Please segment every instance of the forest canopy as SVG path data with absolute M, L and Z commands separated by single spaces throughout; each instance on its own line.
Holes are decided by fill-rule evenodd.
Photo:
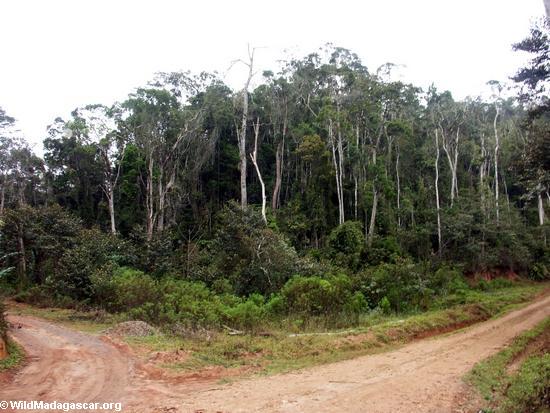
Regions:
M 242 90 L 233 90 L 214 73 L 162 73 L 112 106 L 91 103 L 75 109 L 68 119 L 56 118 L 48 128 L 43 157 L 37 156 L 16 130 L 16 120 L 0 108 L 0 198 L 2 270 L 0 284 L 26 300 L 68 305 L 79 302 L 102 306 L 111 311 L 135 311 L 134 316 L 161 322 L 176 317 L 207 325 L 233 321 L 240 327 L 250 326 L 250 320 L 268 313 L 323 315 L 330 311 L 353 314 L 379 306 L 396 310 L 425 307 L 432 296 L 461 287 L 462 274 L 512 274 L 546 280 L 550 275 L 547 214 L 550 207 L 550 113 L 546 90 L 548 79 L 548 21 L 534 27 L 529 38 L 514 46 L 535 56 L 528 67 L 519 70 L 513 80 L 524 86 L 515 98 L 503 93 L 504 84 L 492 81 L 493 97 L 456 100 L 451 93 L 392 80 L 390 63 L 375 71 L 368 70 L 354 52 L 329 45 L 302 58 L 286 61 L 279 72 L 265 71 L 253 90 L 254 48 L 244 66 L 249 76 Z

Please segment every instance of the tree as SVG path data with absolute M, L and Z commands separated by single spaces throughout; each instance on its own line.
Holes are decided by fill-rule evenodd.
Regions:
M 75 117 L 79 118 L 84 124 L 87 143 L 94 146 L 97 151 L 98 163 L 101 165 L 103 177 L 101 188 L 107 199 L 110 222 L 110 229 L 112 234 L 116 234 L 115 207 L 115 190 L 119 181 L 126 149 L 126 141 L 125 136 L 117 132 L 117 116 L 120 122 L 120 109 L 115 106 L 109 108 L 103 105 L 89 105 L 83 108 L 75 110 Z

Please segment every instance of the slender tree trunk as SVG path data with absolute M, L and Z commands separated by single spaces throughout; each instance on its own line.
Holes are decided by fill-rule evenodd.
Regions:
M 23 223 L 19 222 L 17 226 L 17 235 L 18 255 L 19 259 L 18 260 L 18 269 L 20 282 L 20 286 L 23 287 L 26 285 L 27 277 L 26 256 L 26 252 L 24 240 L 24 232 Z
M 369 229 L 367 244 L 369 247 L 372 246 L 373 238 L 374 240 L 375 227 L 376 215 L 377 211 L 378 195 L 375 182 L 373 182 L 373 203 L 372 207 L 371 214 Z
M 165 205 L 165 192 L 163 184 L 163 179 L 164 175 L 161 169 L 159 176 L 157 187 L 158 187 L 158 198 L 157 221 L 157 229 L 160 234 L 164 229 Z
M 438 253 L 441 257 L 442 247 L 441 221 L 440 210 L 440 202 L 438 182 L 439 180 L 439 169 L 438 165 L 439 161 L 439 142 L 438 131 L 436 128 L 435 133 L 436 154 L 435 167 L 435 181 L 436 203 L 437 217 L 438 239 Z
M 146 227 L 146 233 L 147 241 L 149 242 L 153 239 L 154 221 L 154 201 L 153 182 L 154 162 L 151 156 L 148 163 L 148 174 L 146 182 L 146 212 L 147 216 Z
M 283 160 L 284 154 L 285 139 L 287 124 L 286 117 L 283 123 L 282 140 L 278 143 L 276 153 L 276 168 L 275 183 L 273 191 L 272 200 L 272 209 L 275 210 L 279 208 L 280 204 L 280 196 L 282 181 Z
M 399 165 L 400 155 L 399 146 L 396 146 L 396 164 L 395 169 L 396 167 L 397 199 L 397 205 L 398 223 L 398 227 L 401 228 L 401 220 L 400 199 L 400 182 Z
M 111 185 L 109 188 L 108 203 L 111 227 L 111 232 L 113 235 L 116 234 L 115 210 L 114 207 L 114 189 Z
M 258 117 L 256 123 L 254 126 L 255 137 L 254 150 L 250 155 L 252 161 L 257 173 L 260 183 L 261 187 L 262 203 L 262 216 L 265 223 L 267 224 L 266 211 L 266 194 L 265 187 L 259 167 L 257 160 L 257 154 L 258 140 L 260 125 L 259 119 Z
M 5 194 L 6 178 L 4 177 L 0 191 L 0 216 L 2 216 L 4 211 L 5 205 Z
M 251 80 L 253 76 L 253 66 L 255 49 L 249 50 L 249 62 L 245 63 L 249 69 L 248 76 L 242 91 L 243 97 L 243 111 L 241 121 L 241 127 L 238 134 L 238 138 L 240 161 L 240 178 L 241 200 L 241 207 L 244 211 L 247 207 L 247 167 L 246 144 L 246 135 L 248 115 L 248 108 L 249 104 L 248 99 L 248 91 Z
M 451 189 L 450 196 L 451 208 L 454 204 L 454 200 L 458 195 L 457 172 L 458 154 L 459 136 L 460 128 L 458 128 L 455 137 L 455 141 L 454 148 L 451 146 L 452 144 L 448 142 L 443 129 L 440 125 L 440 127 L 442 134 L 442 146 L 446 155 L 449 164 L 449 168 L 451 172 Z
M 542 194 L 540 191 L 537 193 L 538 203 L 538 209 L 539 225 L 542 226 L 544 225 L 545 221 L 545 214 L 543 202 Z
M 480 186 L 479 186 L 481 202 L 481 207 L 483 211 L 485 217 L 486 204 L 485 206 L 485 173 L 487 161 L 487 154 L 485 144 L 485 137 L 483 133 L 481 135 L 481 157 L 482 161 L 480 167 Z
M 332 119 L 329 119 L 329 136 L 331 144 L 333 164 L 335 170 L 335 174 L 337 193 L 339 209 L 339 224 L 343 224 L 345 219 L 344 214 L 344 208 L 343 206 L 344 202 L 343 198 L 342 177 L 342 150 L 341 135 L 339 132 L 339 142 L 335 142 L 334 132 Z
M 495 140 L 494 161 L 495 193 L 495 198 L 496 218 L 497 226 L 500 220 L 499 205 L 499 189 L 498 166 L 498 153 L 500 148 L 499 143 L 499 138 L 497 124 L 498 119 L 500 112 L 499 106 L 495 102 L 495 107 L 496 111 L 493 124 L 494 128 Z
M 358 179 L 356 175 L 354 175 L 354 218 L 357 222 L 358 216 Z

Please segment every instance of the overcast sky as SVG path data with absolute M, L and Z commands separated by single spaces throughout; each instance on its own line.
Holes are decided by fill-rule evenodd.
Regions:
M 158 71 L 188 70 L 226 72 L 232 60 L 245 57 L 247 44 L 264 47 L 257 52 L 258 69 L 277 69 L 276 61 L 285 58 L 285 53 L 300 57 L 329 42 L 355 51 L 371 71 L 387 61 L 406 66 L 399 69 L 402 79 L 426 87 L 433 82 L 440 89 L 449 89 L 458 98 L 481 93 L 487 80 L 494 79 L 506 81 L 526 59 L 511 51 L 511 44 L 527 36 L 531 19 L 544 14 L 543 0 L 337 0 L 327 1 L 273 0 L 267 1 L 219 0 L 186 1 L 180 0 L 0 0 L 0 37 L 2 41 L 0 68 L 0 106 L 18 120 L 19 127 L 39 153 L 47 125 L 57 116 L 67 117 L 73 108 L 90 103 L 112 103 L 123 98 L 135 88 L 144 84 Z M 224 79 L 235 88 L 239 87 L 245 75 L 245 67 L 234 66 Z

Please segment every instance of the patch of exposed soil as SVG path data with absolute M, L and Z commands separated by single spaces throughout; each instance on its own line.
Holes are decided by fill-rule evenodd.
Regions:
M 1 336 L 0 338 L 0 360 L 2 360 L 8 356 L 7 349 L 7 345 L 3 338 Z

